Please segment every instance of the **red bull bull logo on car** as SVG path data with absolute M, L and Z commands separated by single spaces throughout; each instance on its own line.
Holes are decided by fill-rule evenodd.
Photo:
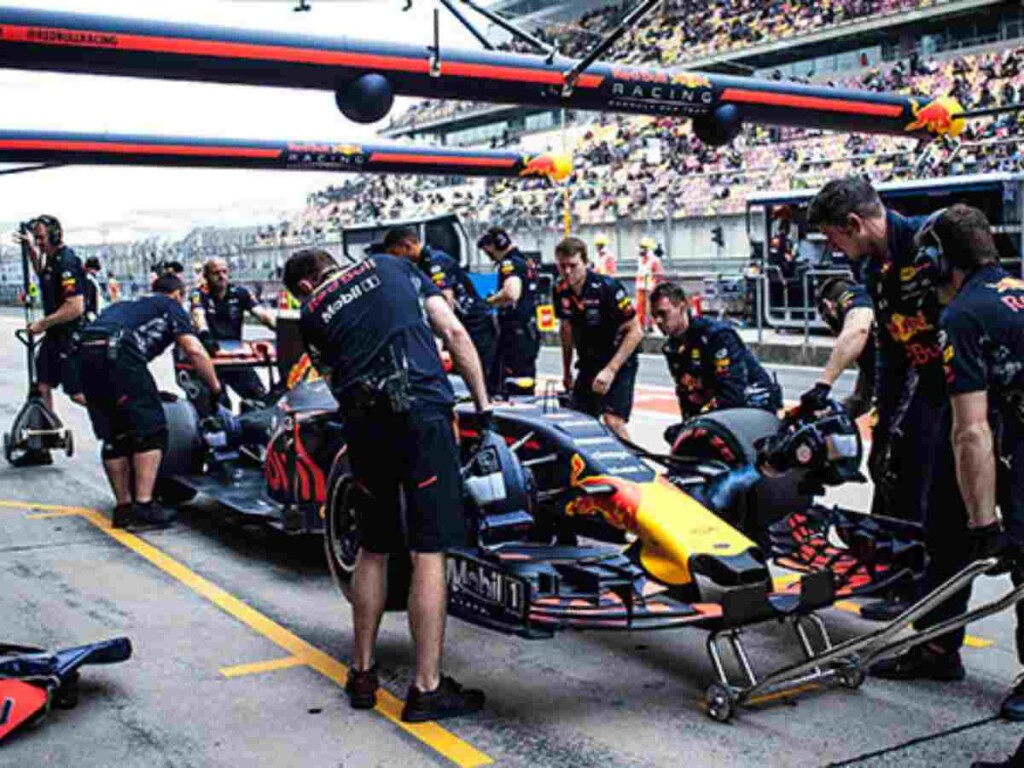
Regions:
M 966 123 L 962 115 L 963 111 L 959 103 L 951 97 L 945 96 L 935 99 L 921 108 L 917 99 L 911 99 L 912 110 L 915 119 L 906 125 L 906 131 L 911 132 L 924 130 L 934 135 L 955 137 L 964 130 Z
M 640 509 L 642 494 L 641 488 L 634 483 L 611 476 L 599 475 L 580 479 L 581 475 L 585 469 L 585 462 L 579 454 L 574 454 L 571 460 L 570 486 L 580 488 L 600 486 L 614 488 L 612 492 L 591 496 L 584 495 L 570 502 L 565 508 L 566 516 L 591 517 L 601 517 L 611 525 L 621 530 L 636 532 L 638 528 L 638 514 Z
M 711 88 L 711 82 L 709 78 L 703 75 L 687 72 L 679 72 L 671 75 L 670 80 L 671 84 L 682 86 L 688 88 Z

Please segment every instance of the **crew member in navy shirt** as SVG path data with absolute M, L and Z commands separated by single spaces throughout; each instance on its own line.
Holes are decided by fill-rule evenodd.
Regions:
M 615 278 L 592 271 L 589 267 L 587 248 L 581 239 L 568 237 L 556 245 L 555 254 L 561 278 L 554 292 L 555 312 L 560 321 L 564 387 L 572 394 L 575 407 L 584 412 L 603 418 L 606 425 L 619 436 L 628 439 L 627 423 L 631 415 L 638 362 L 637 348 L 643 337 L 635 309 L 624 287 Z M 577 357 L 575 378 L 572 372 L 573 354 Z
M 535 263 L 524 256 L 514 244 L 506 230 L 494 226 L 478 239 L 478 245 L 498 267 L 498 290 L 486 298 L 488 305 L 498 308 L 498 336 L 496 360 L 492 376 L 492 391 L 504 391 L 508 378 L 525 379 L 527 385 L 521 388 L 532 393 L 535 387 L 537 357 L 539 353 L 539 333 L 535 318 L 539 271 Z
M 76 367 L 69 362 L 73 337 L 82 325 L 85 309 L 86 278 L 82 263 L 73 250 L 64 243 L 62 226 L 57 218 L 47 215 L 41 215 L 29 223 L 28 232 L 23 231 L 16 236 L 27 247 L 30 260 L 39 282 L 44 316 L 30 324 L 27 329 L 33 335 L 45 335 L 39 346 L 36 358 L 38 389 L 47 407 L 53 412 L 53 390 L 61 386 L 67 395 L 80 404 L 83 403 Z M 27 452 L 21 464 L 50 463 L 49 453 Z
M 684 290 L 673 282 L 665 282 L 656 287 L 651 297 L 652 314 L 660 330 L 667 338 L 662 350 L 675 383 L 680 409 L 684 420 L 703 413 L 726 408 L 752 407 L 775 412 L 782 406 L 781 390 L 745 345 L 734 328 L 730 324 L 699 316 L 692 316 Z M 666 436 L 674 435 L 678 430 L 668 430 Z
M 374 656 L 377 631 L 384 609 L 389 555 L 411 552 L 412 568 L 409 619 L 416 649 L 417 667 L 401 718 L 415 722 L 475 712 L 483 707 L 483 692 L 464 688 L 439 672 L 447 604 L 445 550 L 465 543 L 458 447 L 453 428 L 453 393 L 436 348 L 434 333 L 442 339 L 467 383 L 480 413 L 481 429 L 486 428 L 490 413 L 482 368 L 469 335 L 432 281 L 409 261 L 378 253 L 342 270 L 324 250 L 304 250 L 292 255 L 284 269 L 285 288 L 302 300 L 299 330 L 312 361 L 328 380 L 343 420 L 359 521 L 359 547 L 352 584 L 355 653 L 346 688 L 352 708 L 369 709 L 375 706 L 378 683 Z
M 991 556 L 1004 558 L 1015 586 L 1024 583 L 1024 376 L 1024 280 L 1012 276 L 999 266 L 997 250 L 990 225 L 982 211 L 959 203 L 936 215 L 931 226 L 926 226 L 919 235 L 922 244 L 933 256 L 941 292 L 954 295 L 939 320 L 943 339 L 946 382 L 951 398 L 956 475 L 968 516 L 970 560 Z M 1001 715 L 1008 720 L 1024 721 L 1024 678 L 1020 678 L 1002 704 Z M 1018 661 L 1024 664 L 1024 606 L 1018 602 L 1016 638 Z
M 908 218 L 886 208 L 868 180 L 854 176 L 831 181 L 812 200 L 808 209 L 808 225 L 819 228 L 832 246 L 860 265 L 865 286 L 874 306 L 878 332 L 878 363 L 876 367 L 876 395 L 878 421 L 873 431 L 869 467 L 873 480 L 887 496 L 886 511 L 924 525 L 929 558 L 922 591 L 931 591 L 965 566 L 966 513 L 956 483 L 950 434 L 951 420 L 938 335 L 939 299 L 930 266 L 919 258 L 915 237 L 926 217 Z M 964 674 L 959 653 L 965 632 L 961 629 L 873 667 L 874 674 L 891 678 L 960 679 Z M 886 603 L 863 606 L 862 616 L 885 620 L 901 613 L 920 592 L 909 591 Z M 958 596 L 923 618 L 916 626 L 927 627 L 963 611 L 967 598 Z
M 190 300 L 192 318 L 200 339 L 210 352 L 216 352 L 219 341 L 242 341 L 245 313 L 250 313 L 267 328 L 275 329 L 276 319 L 271 311 L 258 304 L 252 293 L 247 287 L 229 282 L 229 266 L 224 259 L 214 258 L 207 261 L 203 268 L 204 283 L 192 293 Z M 225 385 L 243 399 L 261 400 L 266 394 L 266 390 L 256 371 L 251 368 L 241 368 L 233 370 L 221 370 L 220 377 Z
M 112 304 L 81 331 L 80 354 L 83 390 L 94 433 L 102 443 L 102 460 L 116 500 L 112 523 L 117 527 L 136 523 L 167 523 L 174 513 L 163 509 L 152 499 L 156 477 L 167 442 L 167 423 L 158 389 L 147 365 L 174 343 L 189 360 L 215 400 L 220 394 L 221 387 L 208 355 L 196 336 L 191 322 L 182 305 L 186 288 L 181 280 L 174 275 L 163 275 L 154 281 L 153 294 Z

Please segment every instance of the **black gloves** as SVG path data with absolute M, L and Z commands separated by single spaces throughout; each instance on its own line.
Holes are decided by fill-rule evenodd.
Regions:
M 829 397 L 832 389 L 831 385 L 819 381 L 811 388 L 802 394 L 800 398 L 800 410 L 804 413 L 813 413 L 827 408 L 829 403 Z
M 988 571 L 988 575 L 996 575 L 1009 572 L 1016 555 L 1016 549 L 1011 539 L 1003 529 L 1001 523 L 994 522 L 986 526 L 968 529 L 968 538 L 969 554 L 971 562 L 988 558 L 997 558 L 1001 561 L 992 570 Z
M 207 386 L 202 386 L 201 391 L 194 404 L 201 419 L 205 419 L 214 416 L 218 415 L 221 406 L 229 407 L 230 403 L 226 392 L 222 386 L 220 393 L 214 394 Z
M 209 355 L 213 356 L 219 352 L 219 344 L 212 336 L 211 332 L 208 329 L 200 331 L 197 335 L 199 340 Z
M 493 410 L 488 409 L 477 413 L 477 420 L 479 432 L 481 433 L 488 431 L 492 431 L 494 427 L 494 417 Z

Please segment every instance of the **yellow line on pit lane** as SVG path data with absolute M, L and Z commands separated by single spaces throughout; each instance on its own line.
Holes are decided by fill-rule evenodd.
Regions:
M 343 687 L 348 673 L 348 667 L 300 638 L 240 600 L 130 532 L 112 528 L 107 517 L 95 510 L 84 508 L 0 500 L 0 507 L 28 510 L 42 510 L 78 514 L 99 529 L 218 607 L 276 644 L 308 666 Z M 470 768 L 492 764 L 494 760 L 436 723 L 409 724 L 401 721 L 400 716 L 403 702 L 383 688 L 379 690 L 376 710 L 403 730 L 462 768 Z
M 291 656 L 267 661 L 241 664 L 222 668 L 218 671 L 226 678 L 232 678 L 291 668 L 298 666 L 302 666 L 306 663 L 297 657 Z

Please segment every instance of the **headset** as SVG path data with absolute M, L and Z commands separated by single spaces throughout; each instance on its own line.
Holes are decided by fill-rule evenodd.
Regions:
M 936 279 L 939 284 L 945 284 L 951 280 L 954 265 L 946 252 L 941 238 L 936 229 L 937 224 L 948 209 L 942 208 L 929 215 L 924 224 L 915 235 L 914 243 L 917 248 L 915 259 L 915 266 L 929 265 L 934 271 Z
M 492 227 L 485 232 L 477 241 L 478 248 L 492 247 L 499 251 L 503 251 L 507 249 L 511 246 L 511 239 L 507 232 L 502 228 L 498 227 Z
M 63 232 L 61 224 L 57 218 L 49 215 L 44 214 L 37 217 L 30 222 L 30 227 L 34 227 L 37 224 L 42 224 L 45 228 L 47 232 L 49 244 L 55 248 L 63 243 Z

